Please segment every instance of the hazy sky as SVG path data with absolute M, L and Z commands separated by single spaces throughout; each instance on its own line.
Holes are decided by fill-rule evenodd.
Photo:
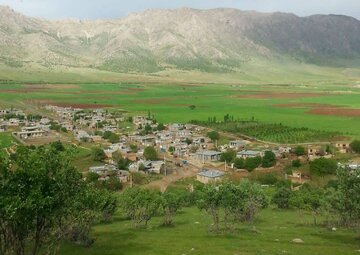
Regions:
M 18 11 L 30 16 L 56 19 L 70 17 L 84 19 L 107 18 L 116 18 L 121 17 L 133 12 L 139 12 L 151 8 L 169 8 L 188 7 L 205 9 L 223 7 L 230 7 L 245 10 L 254 10 L 268 12 L 278 11 L 295 13 L 301 16 L 305 16 L 313 14 L 330 14 L 328 13 L 349 15 L 360 19 L 360 0 L 0 0 L 0 5 L 7 5 Z

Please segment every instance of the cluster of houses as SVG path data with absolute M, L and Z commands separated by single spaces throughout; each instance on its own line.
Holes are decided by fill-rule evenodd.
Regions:
M 50 130 L 50 120 L 46 117 L 27 115 L 24 111 L 14 108 L 8 109 L 0 109 L 0 132 L 11 131 L 14 136 L 21 140 L 26 140 L 26 139 L 42 137 L 47 135 Z
M 63 130 L 70 131 L 78 142 L 100 142 L 106 145 L 103 150 L 107 158 L 103 166 L 90 167 L 88 171 L 99 174 L 104 180 L 115 173 L 123 183 L 129 181 L 129 172 L 141 172 L 159 174 L 166 172 L 166 156 L 181 160 L 185 160 L 196 166 L 210 164 L 220 161 L 222 153 L 230 149 L 234 150 L 238 158 L 246 159 L 264 156 L 266 151 L 271 150 L 279 159 L 292 152 L 292 147 L 281 146 L 276 148 L 262 147 L 257 147 L 248 140 L 231 140 L 228 144 L 217 146 L 205 134 L 207 130 L 197 125 L 172 123 L 161 127 L 151 118 L 142 116 L 133 116 L 132 120 L 135 131 L 128 129 L 126 134 L 119 129 L 119 123 L 125 121 L 124 116 L 120 113 L 109 112 L 103 109 L 86 110 L 79 108 L 48 105 L 44 108 L 50 112 L 53 119 L 39 116 L 33 118 L 21 110 L 13 108 L 5 109 L 0 109 L 0 132 L 11 130 L 12 134 L 22 140 L 47 136 L 55 124 Z M 225 173 L 218 170 L 204 169 L 197 174 L 197 178 L 200 182 L 207 183 L 219 180 L 224 177 Z M 308 146 L 307 155 L 310 160 L 320 157 L 332 157 L 331 152 L 326 150 L 321 146 Z M 147 160 L 144 156 L 145 147 L 154 147 L 162 160 Z M 346 153 L 350 151 L 350 142 L 338 142 L 331 145 L 340 153 Z M 131 162 L 126 169 L 118 169 L 116 162 L 116 153 Z M 107 131 L 116 134 L 118 138 L 110 143 L 106 143 L 101 135 Z M 340 165 L 354 169 L 360 168 L 358 164 Z
M 60 126 L 68 131 L 72 132 L 77 141 L 96 142 L 102 141 L 102 136 L 94 134 L 94 130 L 102 132 L 110 131 L 111 132 L 119 132 L 118 128 L 117 123 L 124 121 L 124 117 L 120 114 L 112 112 L 111 113 L 103 109 L 95 109 L 86 111 L 80 108 L 66 107 L 62 107 L 51 105 L 46 105 L 45 109 L 54 113 L 57 117 L 54 122 Z

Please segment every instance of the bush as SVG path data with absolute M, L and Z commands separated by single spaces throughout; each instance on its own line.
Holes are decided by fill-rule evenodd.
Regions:
M 264 156 L 262 160 L 262 165 L 264 168 L 268 168 L 272 167 L 276 165 L 276 155 L 271 151 L 266 151 Z
M 228 163 L 233 162 L 236 157 L 236 152 L 233 150 L 229 150 L 221 154 L 220 160 L 221 162 L 225 162 L 226 161 Z
M 220 136 L 218 132 L 214 131 L 209 132 L 207 133 L 207 137 L 208 137 L 213 141 L 219 140 Z
M 313 174 L 321 176 L 330 175 L 335 174 L 335 173 L 337 169 L 337 164 L 336 160 L 332 159 L 320 158 L 310 162 L 310 172 Z
M 65 151 L 65 147 L 64 146 L 60 141 L 56 141 L 56 142 L 51 143 L 51 147 L 58 151 Z
M 292 162 L 292 166 L 297 168 L 301 167 L 301 162 L 298 158 L 297 160 L 293 160 Z
M 272 201 L 275 205 L 276 204 L 279 209 L 285 209 L 289 208 L 289 204 L 292 193 L 291 189 L 288 188 L 283 186 L 278 189 L 274 195 Z
M 158 158 L 157 153 L 154 147 L 150 146 L 148 147 L 146 147 L 144 151 L 144 156 L 146 160 L 156 161 Z
M 235 158 L 234 163 L 234 167 L 238 169 L 244 169 L 245 167 L 245 160 L 242 158 Z
M 305 148 L 301 146 L 297 146 L 294 150 L 293 152 L 298 156 L 302 156 L 306 154 L 306 152 Z
M 262 161 L 262 159 L 259 155 L 258 157 L 251 158 L 247 158 L 245 161 L 245 169 L 249 171 L 250 172 L 252 171 L 261 165 Z
M 264 185 L 274 185 L 278 182 L 278 178 L 276 174 L 272 173 L 267 173 L 269 174 L 260 174 L 257 176 L 256 177 L 257 182 Z
M 93 151 L 93 159 L 94 161 L 103 162 L 106 158 L 106 156 L 104 150 L 100 148 L 94 148 Z
M 351 150 L 356 153 L 360 153 L 360 140 L 356 140 L 354 141 L 353 141 L 350 145 Z

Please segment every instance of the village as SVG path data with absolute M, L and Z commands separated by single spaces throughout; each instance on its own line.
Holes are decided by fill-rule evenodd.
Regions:
M 28 114 L 17 108 L 0 109 L 0 133 L 9 132 L 16 142 L 7 149 L 8 153 L 15 151 L 16 144 L 39 146 L 55 142 L 74 145 L 86 149 L 94 151 L 98 158 L 93 164 L 81 171 L 98 175 L 100 180 L 106 180 L 112 176 L 116 176 L 123 185 L 133 185 L 132 173 L 140 173 L 144 175 L 160 175 L 165 179 L 169 176 L 176 176 L 171 180 L 177 180 L 184 177 L 196 178 L 200 182 L 205 184 L 215 182 L 233 176 L 246 177 L 250 171 L 285 173 L 283 178 L 302 184 L 308 180 L 309 176 L 296 169 L 289 174 L 283 169 L 290 164 L 308 162 L 321 158 L 332 158 L 336 155 L 345 155 L 350 153 L 350 142 L 341 141 L 324 146 L 315 144 L 294 147 L 286 145 L 276 146 L 251 140 L 230 137 L 220 138 L 217 132 L 197 125 L 189 124 L 172 123 L 166 124 L 158 123 L 150 113 L 146 116 L 132 116 L 120 111 L 110 111 L 106 109 L 84 109 L 51 105 L 44 105 L 40 114 Z M 338 162 L 339 166 L 355 169 L 360 168 L 360 164 L 351 160 L 344 162 Z M 265 164 L 265 159 L 271 163 Z

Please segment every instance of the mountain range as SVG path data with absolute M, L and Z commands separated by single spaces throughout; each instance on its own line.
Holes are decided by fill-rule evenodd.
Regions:
M 306 17 L 299 17 L 293 14 L 281 13 L 263 13 L 233 9 L 198 10 L 186 8 L 170 10 L 150 10 L 140 13 L 135 13 L 121 19 L 105 20 L 49 20 L 27 17 L 7 7 L 0 6 L 0 63 L 9 67 L 18 68 L 35 65 L 50 69 L 60 66 L 95 69 L 123 73 L 135 72 L 152 73 L 164 70 L 197 70 L 207 72 L 241 72 L 242 69 L 262 63 L 300 63 L 332 67 L 360 67 L 360 21 L 351 17 L 336 15 L 317 15 Z

